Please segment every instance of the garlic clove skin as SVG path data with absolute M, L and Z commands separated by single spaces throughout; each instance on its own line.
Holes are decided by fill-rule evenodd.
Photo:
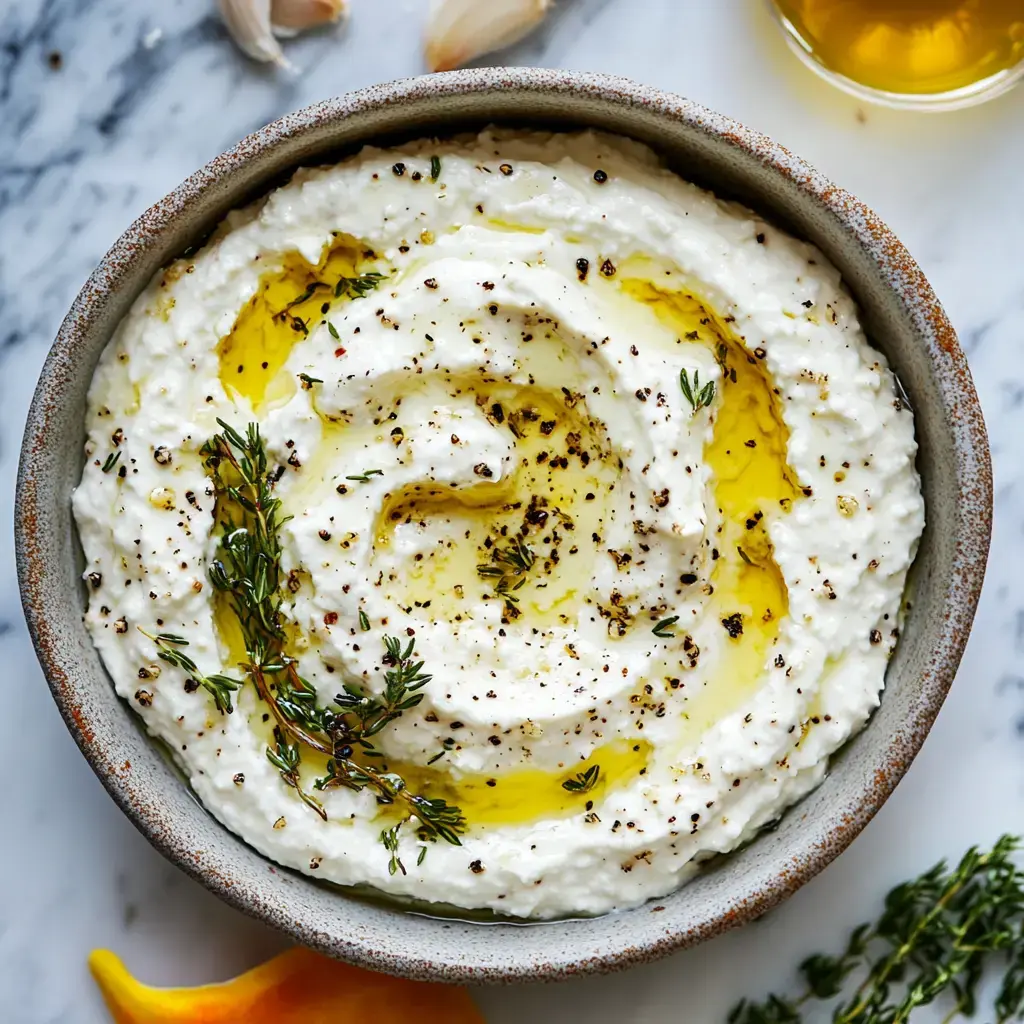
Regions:
M 432 0 L 425 42 L 426 61 L 431 72 L 451 70 L 481 55 L 517 42 L 538 26 L 550 9 L 553 0 Z
M 275 64 L 285 69 L 290 66 L 273 34 L 271 26 L 271 0 L 217 0 L 226 27 L 235 42 L 246 55 L 257 61 Z
M 273 31 L 280 36 L 293 35 L 306 29 L 313 28 L 337 22 L 349 14 L 348 0 L 271 0 L 270 17 Z

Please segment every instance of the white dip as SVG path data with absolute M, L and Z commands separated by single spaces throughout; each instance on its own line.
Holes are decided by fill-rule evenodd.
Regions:
M 153 279 L 111 340 L 91 384 L 86 468 L 73 502 L 87 561 L 88 625 L 117 689 L 175 754 L 201 801 L 227 826 L 275 861 L 336 883 L 367 883 L 389 893 L 537 918 L 631 907 L 677 887 L 705 856 L 734 849 L 821 781 L 829 758 L 875 709 L 896 638 L 903 585 L 924 523 L 912 419 L 882 355 L 869 346 L 838 272 L 811 246 L 675 177 L 644 147 L 609 136 L 490 132 L 475 138 L 364 151 L 336 167 L 299 172 L 288 185 L 228 219 L 209 244 Z M 402 825 L 393 862 L 380 834 L 407 816 L 404 803 L 382 808 L 373 787 L 314 789 L 327 761 L 298 744 L 300 787 L 323 803 L 324 821 L 266 756 L 274 721 L 246 669 L 236 621 L 208 574 L 225 532 L 200 446 L 219 431 L 218 416 L 240 430 L 259 421 L 282 506 L 280 616 L 288 655 L 326 708 L 344 688 L 379 697 L 384 687 L 384 635 L 410 639 L 430 676 L 419 701 L 371 737 L 378 756 L 362 763 L 401 775 L 411 791 L 459 805 L 466 822 L 460 844 L 419 839 L 416 819 Z M 183 637 L 198 673 L 242 681 L 227 715 L 189 670 L 162 660 L 146 630 Z M 517 536 L 533 562 L 520 574 L 498 560 Z M 336 280 L 371 273 L 362 297 Z

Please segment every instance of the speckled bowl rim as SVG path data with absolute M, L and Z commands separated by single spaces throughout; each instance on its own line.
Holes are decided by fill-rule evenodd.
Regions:
M 123 811 L 162 853 L 231 905 L 324 952 L 373 969 L 416 978 L 472 983 L 563 978 L 624 968 L 700 942 L 763 914 L 820 871 L 852 841 L 890 794 L 920 748 L 951 683 L 965 645 L 981 589 L 991 528 L 992 482 L 986 431 L 970 374 L 953 329 L 918 266 L 873 211 L 772 140 L 694 102 L 614 76 L 524 68 L 496 68 L 411 78 L 361 90 L 295 112 L 252 134 L 192 176 L 133 223 L 96 267 L 64 320 L 45 365 L 29 412 L 19 471 L 15 516 L 17 563 L 26 619 L 39 659 L 64 720 L 94 770 Z M 393 947 L 387 926 L 370 925 L 353 910 L 359 927 L 330 934 L 298 919 L 265 876 L 240 877 L 227 868 L 240 841 L 225 830 L 221 843 L 195 850 L 159 817 L 157 782 L 112 761 L 103 746 L 108 740 L 83 713 L 76 689 L 76 665 L 61 648 L 58 625 L 47 614 L 45 578 L 55 568 L 43 558 L 48 453 L 62 443 L 48 427 L 52 412 L 73 379 L 77 345 L 90 324 L 117 295 L 127 268 L 205 193 L 263 159 L 280 143 L 357 114 L 425 99 L 509 91 L 563 98 L 571 111 L 573 97 L 586 96 L 628 110 L 643 110 L 706 135 L 710 145 L 733 147 L 809 194 L 870 255 L 923 340 L 936 371 L 953 439 L 960 494 L 954 563 L 943 606 L 946 628 L 912 712 L 879 754 L 872 779 L 842 803 L 828 827 L 811 821 L 783 866 L 770 873 L 756 866 L 724 907 L 717 904 L 684 928 L 651 904 L 618 915 L 617 926 L 586 929 L 592 922 L 561 922 L 520 927 L 424 919 Z M 520 937 L 501 941 L 502 955 L 486 951 L 502 931 L 513 927 Z M 460 935 L 466 943 L 465 955 L 455 952 Z M 287 874 L 264 861 L 272 875 Z M 548 932 L 556 941 L 530 939 Z

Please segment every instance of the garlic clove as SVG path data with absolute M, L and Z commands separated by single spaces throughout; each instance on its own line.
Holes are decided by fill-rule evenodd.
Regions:
M 271 29 L 271 0 L 218 0 L 222 17 L 230 35 L 242 51 L 254 60 L 271 63 L 286 68 L 290 67 Z
M 274 32 L 280 35 L 291 34 L 337 21 L 348 15 L 348 0 L 271 0 L 271 21 Z
M 481 55 L 517 42 L 535 28 L 545 18 L 553 0 L 432 0 L 425 43 L 426 62 L 431 71 L 451 70 Z

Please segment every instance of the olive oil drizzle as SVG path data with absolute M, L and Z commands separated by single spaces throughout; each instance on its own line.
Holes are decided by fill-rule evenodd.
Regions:
M 762 352 L 751 353 L 726 321 L 690 291 L 662 289 L 644 278 L 626 278 L 619 284 L 626 295 L 649 306 L 677 336 L 709 346 L 723 373 L 712 408 L 713 434 L 703 453 L 712 478 L 710 499 L 721 517 L 715 533 L 707 538 L 711 549 L 709 613 L 720 622 L 724 638 L 723 651 L 705 688 L 695 693 L 684 685 L 686 726 L 682 737 L 689 742 L 748 700 L 758 688 L 788 609 L 788 589 L 776 560 L 766 525 L 775 517 L 787 514 L 803 494 L 787 458 L 789 435 Z
M 247 400 L 255 411 L 266 403 L 287 400 L 295 391 L 296 381 L 281 377 L 280 373 L 296 344 L 304 339 L 321 323 L 326 323 L 333 340 L 340 340 L 329 316 L 339 303 L 361 298 L 383 280 L 383 274 L 371 267 L 377 256 L 351 236 L 337 235 L 325 248 L 320 260 L 314 267 L 297 252 L 286 253 L 280 267 L 262 275 L 255 292 L 238 315 L 231 330 L 218 344 L 219 376 L 226 391 Z
M 393 578 L 386 575 L 382 585 L 385 596 L 407 612 L 455 622 L 464 621 L 483 601 L 499 604 L 505 627 L 538 628 L 569 624 L 603 549 L 598 539 L 604 532 L 618 470 L 603 425 L 588 416 L 584 403 L 569 405 L 563 393 L 538 386 L 453 380 L 448 384 L 452 393 L 470 394 L 495 426 L 506 431 L 515 442 L 514 464 L 502 479 L 481 475 L 474 487 L 455 488 L 417 484 L 397 489 L 386 502 L 375 526 L 375 552 L 383 555 L 404 530 L 434 541 L 422 556 Z M 530 569 L 497 574 L 502 568 L 501 553 L 521 544 L 529 551 Z
M 389 497 L 375 530 L 375 547 L 387 548 L 395 531 L 443 518 L 471 543 L 459 543 L 390 584 L 389 596 L 409 612 L 422 603 L 416 592 L 435 594 L 430 616 L 446 614 L 454 620 L 476 601 L 503 597 L 478 567 L 501 564 L 492 554 L 510 543 L 529 545 L 531 570 L 516 578 L 515 610 L 526 609 L 530 622 L 566 622 L 599 552 L 583 542 L 609 507 L 606 494 L 616 485 L 613 449 L 602 424 L 589 420 L 585 405 L 543 388 L 463 381 L 490 418 L 514 433 L 520 463 L 505 482 L 487 481 L 460 493 L 416 486 Z M 721 517 L 712 544 L 711 614 L 720 616 L 728 637 L 712 678 L 702 691 L 684 693 L 684 736 L 695 736 L 740 705 L 756 689 L 788 608 L 787 592 L 766 527 L 772 517 L 787 513 L 801 493 L 786 457 L 788 435 L 766 367 L 710 308 L 689 292 L 663 290 L 644 278 L 620 279 L 617 285 L 632 300 L 645 303 L 680 335 L 709 345 L 723 372 L 718 389 L 699 386 L 703 399 L 690 402 L 695 415 L 706 404 L 715 424 L 704 454 L 712 473 L 711 496 Z M 315 267 L 291 253 L 279 271 L 266 275 L 218 349 L 223 384 L 255 408 L 294 393 L 294 379 L 284 385 L 280 370 L 317 318 L 328 321 L 335 302 L 361 294 L 339 283 L 359 277 L 372 257 L 352 239 L 338 238 Z M 427 765 L 377 759 L 374 770 L 398 774 L 412 790 L 436 795 L 460 807 L 471 828 L 529 823 L 587 813 L 607 794 L 644 774 L 654 752 L 650 742 L 622 737 L 597 747 L 584 762 L 568 763 L 558 770 L 523 768 L 494 773 L 457 773 L 436 757 Z M 302 787 L 324 770 L 325 759 L 308 750 L 294 780 Z M 341 455 L 350 427 L 324 422 L 326 446 Z M 217 623 L 228 649 L 237 653 L 240 638 L 221 607 L 217 609 Z M 551 558 L 553 534 L 571 535 L 575 558 Z M 559 475 L 551 471 L 550 453 L 566 449 L 579 464 Z M 576 784 L 583 776 L 592 780 L 585 789 Z

